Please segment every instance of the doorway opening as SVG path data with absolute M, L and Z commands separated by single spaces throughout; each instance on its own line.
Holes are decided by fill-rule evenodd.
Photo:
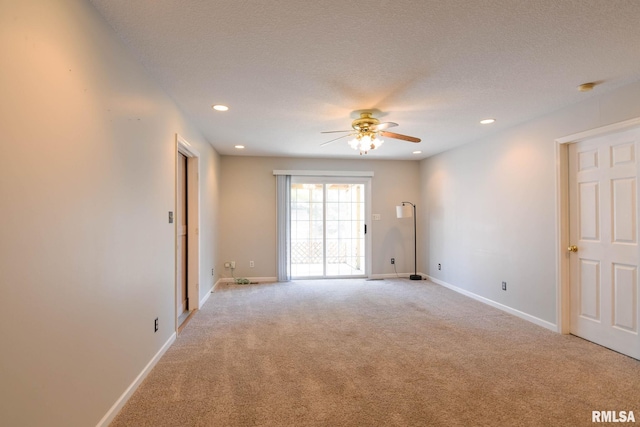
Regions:
M 176 317 L 176 331 L 179 331 L 193 313 L 199 309 L 199 284 L 200 280 L 199 265 L 199 172 L 199 154 L 181 135 L 176 135 L 176 179 L 175 183 L 176 195 L 175 221 L 176 243 L 175 247 L 176 277 L 175 297 Z
M 179 325 L 183 323 L 189 313 L 188 271 L 188 237 L 187 233 L 188 225 L 188 203 L 187 190 L 188 184 L 187 163 L 188 158 L 178 151 L 177 180 L 176 228 L 177 240 L 176 244 L 177 252 L 177 264 L 176 262 L 178 289 L 177 308 Z

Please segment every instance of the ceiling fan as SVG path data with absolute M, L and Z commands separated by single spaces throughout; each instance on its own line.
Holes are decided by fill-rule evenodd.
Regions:
M 341 133 L 348 132 L 347 134 L 321 144 L 322 147 L 335 141 L 346 137 L 353 136 L 354 138 L 349 141 L 349 145 L 356 150 L 360 150 L 360 154 L 365 154 L 370 150 L 374 149 L 380 146 L 384 142 L 377 137 L 385 137 L 407 141 L 415 143 L 422 141 L 418 138 L 387 131 L 386 129 L 397 126 L 397 123 L 389 122 L 381 122 L 377 119 L 373 117 L 371 112 L 360 112 L 360 118 L 356 119 L 352 122 L 352 130 L 326 131 L 320 133 Z

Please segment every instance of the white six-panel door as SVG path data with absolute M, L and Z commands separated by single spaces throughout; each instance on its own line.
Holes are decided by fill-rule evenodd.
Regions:
M 640 297 L 638 282 L 638 269 L 640 253 L 638 249 L 638 152 L 640 137 L 640 129 L 635 129 L 595 138 L 573 144 L 569 148 L 570 242 L 575 252 L 570 251 L 571 333 L 630 356 L 640 359 L 640 338 L 638 334 Z

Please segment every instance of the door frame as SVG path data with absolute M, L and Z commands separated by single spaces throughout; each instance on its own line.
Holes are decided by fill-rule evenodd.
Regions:
M 363 277 L 370 278 L 372 273 L 372 249 L 371 245 L 372 239 L 371 235 L 373 230 L 371 218 L 371 210 L 372 202 L 371 198 L 372 192 L 372 175 L 357 173 L 350 174 L 349 172 L 329 172 L 319 175 L 313 173 L 305 172 L 306 173 L 291 174 L 291 184 L 297 179 L 304 180 L 308 179 L 317 181 L 319 183 L 324 184 L 337 182 L 342 183 L 360 183 L 365 185 L 365 213 L 364 222 L 366 227 L 365 240 L 365 269 Z M 352 276 L 336 276 L 336 278 L 348 278 Z
M 178 172 L 179 152 L 187 157 L 187 255 L 187 280 L 188 310 L 191 312 L 200 308 L 199 284 L 200 280 L 200 242 L 199 238 L 200 220 L 200 193 L 199 170 L 199 154 L 189 142 L 178 134 L 176 134 L 175 152 L 174 191 L 174 208 L 177 213 L 178 195 Z M 178 231 L 177 222 L 175 222 L 174 230 L 175 272 L 174 270 L 175 294 L 174 306 L 175 314 L 175 330 L 178 331 L 178 319 L 181 313 L 178 313 L 177 305 L 180 294 L 177 263 L 179 254 L 177 248 Z
M 640 126 L 640 117 L 603 126 L 555 139 L 556 147 L 556 260 L 557 269 L 556 316 L 557 332 L 564 334 L 570 334 L 571 303 L 570 298 L 570 274 L 569 255 L 566 249 L 569 245 L 569 163 L 568 148 L 570 144 L 613 133 L 629 130 Z

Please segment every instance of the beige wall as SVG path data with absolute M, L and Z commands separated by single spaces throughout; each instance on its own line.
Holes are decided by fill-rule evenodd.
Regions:
M 224 261 L 236 261 L 235 277 L 276 277 L 276 190 L 274 170 L 306 170 L 373 171 L 372 186 L 372 213 L 381 215 L 381 221 L 370 221 L 372 237 L 372 274 L 377 275 L 395 273 L 389 259 L 395 256 L 399 273 L 413 272 L 413 224 L 411 220 L 398 220 L 395 215 L 395 206 L 405 200 L 418 203 L 419 191 L 419 161 L 391 161 L 369 160 L 354 154 L 355 160 L 222 156 L 221 224 L 220 257 L 217 269 L 229 278 L 232 273 L 223 267 Z M 248 267 L 251 260 L 255 261 L 255 268 Z M 418 204 L 419 217 L 423 208 Z
M 423 254 L 427 273 L 440 280 L 548 322 L 556 324 L 556 149 L 554 140 L 560 137 L 640 116 L 640 83 L 635 83 L 606 96 L 596 96 L 584 102 L 517 126 L 509 130 L 427 159 L 421 162 L 421 200 L 428 210 L 424 218 L 422 239 L 429 243 Z M 501 281 L 507 281 L 507 292 L 501 290 Z M 442 263 L 442 271 L 437 270 L 437 263 Z
M 88 2 L 72 0 L 44 1 L 0 1 L 0 116 L 2 135 L 0 146 L 0 197 L 3 205 L 0 226 L 0 285 L 2 349 L 0 353 L 0 424 L 18 426 L 95 426 L 174 332 L 175 309 L 174 256 L 174 225 L 168 223 L 167 213 L 175 207 L 175 132 L 190 142 L 201 153 L 202 282 L 201 297 L 212 287 L 211 269 L 217 256 L 216 215 L 219 179 L 219 156 L 187 122 L 172 101 L 150 79 Z M 159 317 L 160 332 L 153 333 L 153 321 Z

